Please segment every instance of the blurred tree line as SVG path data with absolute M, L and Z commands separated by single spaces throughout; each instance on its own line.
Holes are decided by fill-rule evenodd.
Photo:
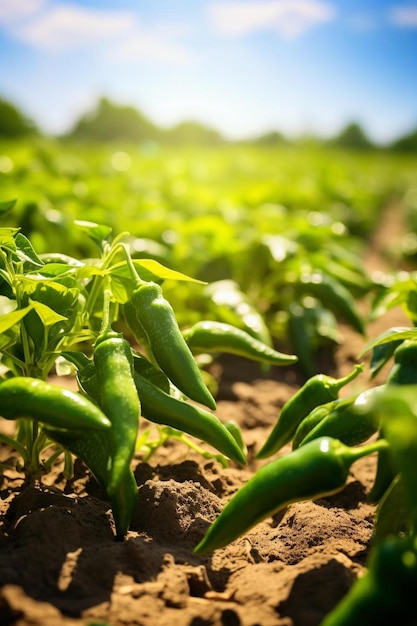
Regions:
M 95 142 L 122 142 L 135 143 L 156 142 L 161 144 L 184 145 L 208 145 L 212 146 L 230 143 L 216 130 L 196 121 L 184 121 L 171 128 L 161 128 L 134 107 L 112 103 L 108 98 L 102 97 L 93 110 L 80 117 L 70 131 L 60 138 L 64 139 Z M 0 138 L 15 138 L 31 136 L 40 133 L 35 123 L 27 117 L 12 103 L 0 98 Z M 358 122 L 350 122 L 337 135 L 329 140 L 322 140 L 318 138 L 310 138 L 313 142 L 353 150 L 370 150 L 382 148 L 371 141 Z M 241 143 L 270 147 L 294 143 L 276 130 L 272 130 L 259 136 L 245 140 Z M 383 148 L 403 152 L 417 152 L 417 128 L 406 135 L 399 138 Z
M 15 105 L 5 100 L 0 98 L 0 138 L 15 138 L 24 136 L 33 135 L 38 133 L 35 123 L 24 115 Z

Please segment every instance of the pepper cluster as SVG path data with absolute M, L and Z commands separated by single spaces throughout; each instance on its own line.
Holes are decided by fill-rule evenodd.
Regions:
M 346 483 L 351 465 L 361 457 L 377 452 L 378 462 L 374 483 L 369 495 L 369 502 L 378 503 L 375 532 L 367 572 L 353 587 L 339 605 L 324 619 L 322 626 L 376 625 L 387 621 L 405 626 L 414 622 L 416 616 L 414 594 L 417 584 L 417 485 L 415 467 L 417 452 L 417 339 L 402 341 L 395 349 L 386 351 L 386 355 L 394 355 L 394 363 L 384 384 L 341 398 L 337 397 L 341 388 L 356 378 L 363 368 L 360 364 L 347 376 L 338 380 L 322 375 L 313 376 L 284 406 L 278 420 L 257 456 L 262 459 L 273 454 L 292 441 L 292 451 L 264 465 L 238 490 L 211 525 L 195 549 L 195 553 L 204 554 L 225 546 L 264 520 L 296 501 L 321 498 L 342 490 Z M 375 441 L 367 441 L 377 433 Z
M 61 428 L 58 422 L 45 423 L 48 436 L 85 462 L 107 495 L 111 504 L 118 538 L 123 538 L 129 526 L 136 502 L 137 487 L 131 467 L 138 434 L 139 419 L 141 415 L 150 421 L 196 437 L 213 447 L 223 455 L 240 464 L 246 463 L 245 448 L 239 430 L 221 422 L 213 413 L 199 405 L 204 405 L 209 409 L 216 408 L 214 398 L 205 384 L 193 353 L 204 352 L 230 352 L 264 363 L 283 365 L 295 362 L 297 357 L 281 353 L 232 325 L 209 321 L 196 324 L 182 333 L 170 303 L 165 299 L 160 284 L 141 281 L 124 306 L 124 317 L 131 332 L 149 359 L 134 351 L 123 335 L 112 330 L 109 323 L 109 300 L 105 302 L 102 328 L 95 342 L 92 359 L 83 360 L 76 356 L 73 361 L 78 370 L 77 379 L 80 391 L 79 397 L 101 415 L 103 424 L 108 428 L 92 433 L 88 430 Z

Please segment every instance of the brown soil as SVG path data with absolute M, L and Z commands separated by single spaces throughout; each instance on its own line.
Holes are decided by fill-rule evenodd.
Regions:
M 373 480 L 376 459 L 369 457 L 355 464 L 346 488 L 339 494 L 322 500 L 293 504 L 272 519 L 265 520 L 245 536 L 207 557 L 197 558 L 192 551 L 222 507 L 260 464 L 253 457 L 275 422 L 280 408 L 303 382 L 297 368 L 273 368 L 266 377 L 258 366 L 239 359 L 224 358 L 213 368 L 219 381 L 218 416 L 223 420 L 234 419 L 241 425 L 249 453 L 249 465 L 243 469 L 232 464 L 226 469 L 173 441 L 157 452 L 149 464 L 135 458 L 135 473 L 139 487 L 137 509 L 125 542 L 114 541 L 108 504 L 94 481 L 77 462 L 74 481 L 65 482 L 59 463 L 40 488 L 24 485 L 22 477 L 10 464 L 1 480 L 0 575 L 0 624 L 19 626 L 60 626 L 98 624 L 121 626 L 316 626 L 345 594 L 356 578 L 363 573 L 373 528 L 374 507 L 365 500 Z M 385 270 L 384 249 L 401 235 L 400 213 L 396 206 L 385 213 L 365 261 L 369 270 Z M 345 342 L 320 364 L 321 371 L 338 377 L 350 371 L 365 340 L 344 327 Z M 369 326 L 369 338 L 394 325 L 410 325 L 400 311 L 396 310 Z M 14 453 L 4 445 L 0 448 L 0 460 L 7 461 Z M 344 393 L 364 386 L 365 376 L 351 384 Z

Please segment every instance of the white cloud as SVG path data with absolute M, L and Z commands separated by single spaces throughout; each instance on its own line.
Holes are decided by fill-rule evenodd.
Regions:
M 258 2 L 251 0 L 247 2 L 240 0 L 232 0 L 232 1 L 212 3 L 209 7 L 209 16 L 216 30 L 222 34 L 234 36 L 243 36 L 253 32 L 269 30 L 276 31 L 282 36 L 289 38 L 300 36 L 315 26 L 331 21 L 335 18 L 336 11 L 332 3 L 318 0 L 262 0 Z
M 398 26 L 402 27 L 406 27 L 417 28 L 417 5 L 415 4 L 413 5 L 406 5 L 393 7 L 389 13 L 389 18 L 390 22 Z
M 14 22 L 18 20 L 25 19 L 34 15 L 45 5 L 45 0 L 1 0 L 0 5 L 0 23 L 6 24 Z
M 106 54 L 111 60 L 118 61 L 134 61 L 140 59 L 146 58 L 165 63 L 184 63 L 189 62 L 192 58 L 190 51 L 184 46 L 173 42 L 169 42 L 156 36 L 140 34 L 138 32 L 137 36 L 132 36 L 121 42 Z
M 15 36 L 24 41 L 38 47 L 56 50 L 71 48 L 75 46 L 88 45 L 94 42 L 106 40 L 122 36 L 130 35 L 135 26 L 134 17 L 130 13 L 114 11 L 99 11 L 68 4 L 54 5 L 31 20 L 23 23 L 13 29 Z
M 185 45 L 179 41 L 184 34 L 183 28 L 176 24 L 154 25 L 150 28 L 140 22 L 139 18 L 133 11 L 94 9 L 68 3 L 49 3 L 45 0 L 0 0 L 0 23 L 3 22 L 10 36 L 36 48 L 59 52 L 81 47 L 89 48 L 92 54 L 103 55 L 107 60 L 132 61 L 146 59 L 166 63 L 186 63 L 192 56 Z

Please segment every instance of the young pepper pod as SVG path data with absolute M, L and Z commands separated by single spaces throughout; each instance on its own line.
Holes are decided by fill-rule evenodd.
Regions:
M 327 415 L 306 434 L 304 438 L 299 444 L 301 446 L 305 445 L 309 442 L 320 437 L 326 436 L 338 439 L 347 446 L 354 446 L 365 442 L 378 431 L 380 423 L 379 417 L 374 405 L 378 396 L 384 391 L 384 385 L 381 386 L 368 389 L 354 397 L 342 400 L 339 406 L 336 405 Z
M 246 484 L 238 490 L 209 528 L 206 534 L 194 550 L 195 554 L 203 554 L 225 546 L 266 518 L 273 515 L 290 504 L 302 500 L 315 499 L 334 494 L 344 488 L 351 465 L 358 459 L 379 449 L 386 443 L 372 444 L 362 448 L 349 448 L 337 440 L 327 437 L 322 437 L 311 442 L 285 456 L 281 457 L 259 469 Z
M 191 327 L 183 331 L 183 335 L 189 347 L 193 353 L 212 352 L 228 353 L 244 357 L 259 362 L 274 365 L 285 365 L 294 363 L 298 360 L 297 356 L 282 353 L 275 350 L 268 345 L 255 338 L 245 331 L 230 324 L 214 321 L 199 321 Z
M 143 415 L 150 421 L 171 427 L 189 434 L 204 441 L 226 456 L 240 464 L 245 464 L 246 460 L 243 451 L 234 437 L 215 415 L 196 406 L 174 398 L 155 385 L 146 378 L 135 372 L 134 379 L 141 402 Z
M 341 399 L 337 399 L 318 406 L 309 413 L 298 426 L 296 431 L 292 440 L 292 449 L 294 450 L 300 447 L 301 443 L 310 432 L 334 410 L 339 406 L 346 403 L 346 399 Z
M 111 424 L 109 420 L 98 406 L 80 394 L 60 386 L 51 384 L 40 379 L 25 377 L 13 377 L 0 382 L 0 415 L 6 419 L 15 419 L 23 417 L 28 417 L 55 428 L 71 430 L 96 429 L 105 429 L 110 428 Z
M 394 364 L 389 373 L 387 380 L 387 384 L 406 385 L 410 385 L 417 384 L 417 341 L 413 340 L 405 340 L 396 349 L 394 353 Z
M 244 444 L 213 414 L 195 405 L 178 399 L 169 395 L 169 382 L 162 372 L 153 367 L 151 363 L 141 356 L 134 354 L 134 382 L 140 399 L 142 415 L 150 421 L 158 424 L 165 425 L 189 434 L 204 441 L 228 457 L 241 464 L 245 464 Z M 81 388 L 86 394 L 96 398 L 99 391 L 98 382 L 93 362 L 78 373 L 78 381 Z
M 215 401 L 205 384 L 198 366 L 180 330 L 173 310 L 169 302 L 165 299 L 161 286 L 153 282 L 141 284 L 133 293 L 129 303 L 134 306 L 135 317 L 130 310 L 128 323 L 132 331 L 139 340 L 141 336 L 146 338 L 146 342 L 150 347 L 153 356 L 156 362 L 176 387 L 188 397 L 193 400 L 207 406 L 212 409 L 216 408 Z
M 357 310 L 355 301 L 351 293 L 340 281 L 321 271 L 316 271 L 311 274 L 302 274 L 301 279 L 294 284 L 297 295 L 308 294 L 319 299 L 324 307 L 328 308 L 347 322 L 360 334 L 364 335 L 364 325 L 363 320 Z
M 394 364 L 391 369 L 387 379 L 387 385 L 413 385 L 417 384 L 417 341 L 409 340 L 405 340 L 394 350 Z M 389 449 L 379 451 L 378 457 L 377 468 L 374 483 L 368 497 L 369 503 L 375 503 L 379 502 L 397 475 L 398 471 L 395 465 L 392 451 Z M 383 428 L 381 430 L 383 437 Z
M 379 626 L 384 623 L 393 624 L 397 626 L 411 626 L 416 616 L 415 594 L 417 587 L 417 536 L 409 536 L 404 538 L 391 536 L 376 546 L 371 553 L 368 570 L 364 576 L 356 582 L 348 593 L 330 614 L 322 621 L 321 626 Z
M 397 469 L 394 462 L 392 452 L 388 447 L 379 451 L 378 456 L 376 473 L 373 485 L 368 495 L 367 500 L 372 504 L 378 503 L 390 487 L 398 473 Z M 383 438 L 383 432 L 381 428 L 380 434 Z
M 417 474 L 416 470 L 417 448 L 417 394 L 415 385 L 404 386 L 387 385 L 379 400 L 377 408 L 381 421 L 381 427 L 385 437 L 389 444 L 393 462 L 400 476 L 404 487 L 411 525 L 415 532 L 417 532 Z
M 100 406 L 111 422 L 112 448 L 112 461 L 107 489 L 108 493 L 113 493 L 129 468 L 134 453 L 137 438 L 140 409 L 140 403 L 133 377 L 133 358 L 130 344 L 120 334 L 110 331 L 100 335 L 95 343 L 93 357 L 97 381 Z
M 316 375 L 310 378 L 304 385 L 283 407 L 278 420 L 263 446 L 258 452 L 256 456 L 259 459 L 265 458 L 275 453 L 291 440 L 302 421 L 309 415 L 312 410 L 321 405 L 336 399 L 341 388 L 357 377 L 359 373 L 363 371 L 363 365 L 356 365 L 353 371 L 345 377 L 338 379 L 325 375 L 321 374 Z

